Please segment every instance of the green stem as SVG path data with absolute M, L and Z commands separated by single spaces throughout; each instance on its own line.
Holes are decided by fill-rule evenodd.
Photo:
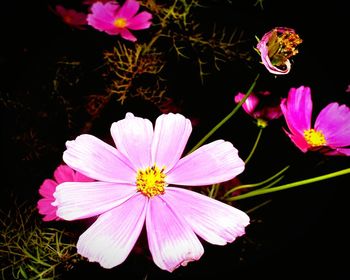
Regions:
M 145 46 L 142 52 L 142 55 L 145 55 L 148 51 L 149 53 L 149 51 L 153 45 L 158 39 L 162 34 L 162 30 L 159 30 L 153 37 L 152 39 L 147 46 Z
M 235 114 L 245 101 L 253 90 L 255 86 L 260 74 L 258 74 L 255 78 L 252 84 L 248 90 L 244 97 L 234 108 L 227 116 L 223 119 L 212 129 L 187 153 L 191 153 L 198 148 L 217 130 L 224 124 Z
M 229 201 L 233 201 L 247 198 L 255 196 L 278 191 L 284 190 L 295 187 L 303 185 L 309 184 L 328 179 L 343 175 L 348 174 L 350 173 L 350 168 L 349 168 L 331 173 L 324 175 L 319 176 L 312 178 L 299 181 L 283 185 L 271 188 L 255 190 L 244 194 L 240 195 L 227 199 Z
M 223 199 L 225 198 L 235 191 L 242 189 L 247 188 L 257 187 L 265 184 L 273 180 L 277 177 L 279 176 L 286 171 L 289 167 L 290 166 L 287 166 L 281 170 L 277 173 L 269 178 L 261 182 L 252 184 L 241 185 L 234 188 L 233 188 L 224 194 Z
M 219 184 L 213 184 L 210 189 L 209 194 L 208 196 L 212 198 L 215 198 L 217 194 L 219 188 Z
M 245 210 L 246 214 L 248 214 L 264 206 L 272 201 L 271 199 L 266 201 L 265 201 L 258 205 L 254 207 L 249 209 L 246 211 Z
M 256 149 L 262 134 L 263 128 L 261 127 L 260 129 L 257 137 L 253 147 L 250 153 L 246 159 L 244 163 L 245 163 L 245 165 L 247 164 L 253 155 Z

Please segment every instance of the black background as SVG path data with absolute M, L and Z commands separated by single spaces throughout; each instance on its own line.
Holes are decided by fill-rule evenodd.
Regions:
M 14 1 L 2 6 L 0 60 L 0 94 L 25 105 L 22 109 L 9 109 L 5 106 L 2 112 L 2 157 L 3 174 L 2 193 L 4 210 L 9 206 L 8 195 L 14 192 L 22 199 L 37 201 L 38 197 L 37 190 L 43 179 L 50 177 L 54 169 L 60 161 L 65 141 L 79 134 L 81 127 L 78 120 L 72 128 L 66 128 L 66 117 L 60 104 L 49 103 L 45 93 L 49 87 L 55 62 L 59 57 L 67 56 L 84 62 L 81 80 L 80 92 L 102 89 L 101 80 L 90 80 L 95 75 L 92 69 L 98 65 L 101 51 L 112 44 L 114 39 L 91 29 L 84 31 L 74 30 L 65 25 L 47 9 L 53 2 L 40 1 Z M 199 262 L 190 263 L 187 268 L 180 268 L 171 274 L 161 271 L 144 257 L 131 255 L 123 265 L 111 270 L 104 270 L 95 265 L 81 265 L 64 278 L 71 278 L 95 274 L 104 279 L 143 279 L 148 272 L 148 279 L 183 279 L 191 277 L 230 279 L 249 279 L 254 276 L 278 279 L 325 276 L 331 279 L 343 279 L 348 274 L 346 257 L 348 253 L 348 199 L 349 175 L 282 192 L 246 200 L 236 206 L 245 210 L 267 200 L 272 200 L 268 204 L 251 214 L 252 223 L 247 229 L 247 236 L 225 247 L 205 245 L 206 252 Z M 200 119 L 199 126 L 195 128 L 189 144 L 192 145 L 231 110 L 234 93 L 247 89 L 258 71 L 262 73 L 256 87 L 260 90 L 270 90 L 284 98 L 290 87 L 310 86 L 313 94 L 314 110 L 318 112 L 330 102 L 349 103 L 350 93 L 344 92 L 350 83 L 348 67 L 349 61 L 348 39 L 350 34 L 345 1 L 320 2 L 316 1 L 263 1 L 264 10 L 254 5 L 254 1 L 214 1 L 211 8 L 203 11 L 203 19 L 244 30 L 246 38 L 250 38 L 252 47 L 256 44 L 254 36 L 260 37 L 275 26 L 285 26 L 294 28 L 303 40 L 289 75 L 276 77 L 270 74 L 258 62 L 250 70 L 244 63 L 228 67 L 210 77 L 204 86 L 194 87 L 188 72 L 177 74 L 174 84 L 177 92 L 187 98 L 184 114 L 188 113 Z M 241 178 L 249 183 L 264 180 L 288 164 L 292 166 L 284 182 L 316 176 L 350 166 L 347 158 L 341 157 L 326 158 L 315 154 L 302 154 L 283 135 L 280 128 L 283 119 L 271 125 L 263 136 L 262 143 Z M 233 121 L 211 138 L 224 137 L 233 142 L 244 159 L 249 152 L 249 145 L 257 131 L 252 121 L 241 111 L 237 116 L 238 122 Z M 110 123 L 119 119 L 129 110 L 154 120 L 158 113 L 151 105 L 136 101 L 131 101 L 122 107 L 116 102 L 106 109 L 105 115 L 92 130 L 95 134 L 108 134 Z M 32 150 L 22 139 L 23 131 L 32 127 L 45 147 L 38 157 L 23 158 Z M 67 95 L 73 105 L 79 99 Z M 41 118 L 39 112 L 49 112 L 48 116 Z M 66 1 L 67 6 L 77 4 Z

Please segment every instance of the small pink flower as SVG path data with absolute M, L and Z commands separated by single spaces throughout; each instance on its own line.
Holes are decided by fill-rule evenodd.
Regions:
M 114 2 L 109 2 L 105 3 L 99 2 L 94 3 L 91 7 L 91 12 L 87 18 L 88 24 L 98 30 L 105 32 L 110 35 L 121 35 L 122 38 L 135 42 L 138 39 L 128 30 L 138 30 L 150 28 L 152 16 L 149 12 L 144 11 L 136 15 L 137 11 L 139 10 L 140 4 L 135 0 L 126 0 L 124 4 L 121 6 Z
M 181 158 L 192 130 L 191 121 L 180 114 L 164 114 L 158 117 L 154 128 L 150 121 L 127 113 L 126 118 L 112 124 L 111 132 L 116 148 L 105 143 L 92 135 L 82 135 L 66 143 L 67 149 L 62 157 L 68 165 L 82 173 L 99 181 L 91 183 L 83 183 L 73 182 L 60 184 L 55 191 L 57 215 L 63 219 L 70 220 L 99 216 L 93 225 L 80 236 L 77 245 L 78 253 L 92 261 L 99 262 L 102 267 L 111 268 L 120 264 L 125 260 L 134 246 L 144 226 L 147 233 L 148 245 L 154 261 L 159 267 L 170 272 L 180 266 L 199 259 L 205 251 L 197 235 L 211 244 L 223 245 L 234 240 L 245 233 L 245 228 L 249 223 L 249 217 L 243 212 L 233 207 L 204 195 L 186 189 L 180 186 L 204 186 L 229 180 L 241 173 L 244 169 L 244 163 L 231 143 L 223 140 L 218 140 L 204 145 L 185 157 Z
M 312 109 L 311 91 L 309 87 L 302 86 L 298 88 L 291 88 L 287 99 L 283 99 L 281 103 L 281 108 L 288 126 L 290 132 L 286 132 L 293 142 L 301 151 L 305 152 L 309 150 L 318 150 L 327 155 L 350 155 L 350 148 L 345 148 L 350 145 L 350 108 L 345 105 L 340 105 L 334 102 L 329 104 L 321 111 L 317 117 L 313 129 L 311 125 Z
M 268 121 L 279 118 L 282 114 L 279 104 L 274 106 L 271 99 L 267 101 L 267 97 L 271 94 L 268 90 L 255 93 L 251 93 L 246 100 L 242 105 L 243 108 L 247 114 L 258 120 L 258 125 L 263 127 L 267 125 Z M 239 92 L 234 99 L 237 104 L 244 98 L 245 94 Z
M 54 193 L 58 184 L 65 182 L 89 182 L 93 180 L 80 173 L 75 171 L 66 165 L 63 164 L 58 166 L 54 172 L 54 179 L 45 179 L 39 189 L 39 192 L 42 197 L 37 203 L 37 207 L 40 214 L 44 215 L 43 220 L 44 221 L 60 220 L 60 218 L 56 216 L 57 207 L 51 204 L 55 199 L 52 194 Z
M 87 20 L 86 21 L 87 16 L 85 13 L 79 12 L 73 9 L 67 9 L 60 5 L 56 5 L 55 10 L 55 11 L 62 19 L 66 24 L 72 27 L 79 29 L 84 29 L 86 28 Z
M 262 62 L 268 71 L 271 73 L 278 75 L 289 74 L 291 67 L 291 63 L 289 58 L 297 54 L 299 52 L 296 48 L 302 41 L 298 35 L 294 30 L 289 28 L 283 27 L 277 27 L 264 35 L 257 45 L 257 49 L 261 56 Z

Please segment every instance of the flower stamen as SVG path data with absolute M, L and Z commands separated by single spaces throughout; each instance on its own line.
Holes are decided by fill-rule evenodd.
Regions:
M 137 174 L 136 181 L 137 190 L 149 198 L 164 193 L 166 184 L 165 179 L 166 175 L 164 173 L 165 168 L 159 169 L 159 167 L 155 165 L 151 166 L 153 167 L 146 167 L 148 168 L 138 170 Z
M 127 22 L 125 18 L 117 18 L 113 23 L 115 27 L 120 28 L 125 28 L 127 24 Z
M 298 53 L 297 46 L 302 43 L 303 40 L 299 37 L 299 35 L 293 32 L 285 30 L 285 31 L 276 30 L 274 30 L 268 43 L 268 53 L 270 58 L 273 65 L 278 66 L 283 66 L 287 60 Z
M 324 134 L 319 130 L 317 131 L 313 129 L 309 129 L 304 131 L 304 137 L 306 141 L 310 146 L 314 147 L 323 146 L 327 144 Z

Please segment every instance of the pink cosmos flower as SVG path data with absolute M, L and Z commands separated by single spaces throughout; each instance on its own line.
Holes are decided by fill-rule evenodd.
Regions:
M 268 71 L 271 73 L 278 75 L 289 74 L 291 67 L 291 63 L 289 58 L 297 54 L 299 52 L 296 48 L 301 42 L 302 44 L 302 39 L 297 35 L 293 29 L 284 27 L 276 27 L 264 35 L 257 45 L 257 49 L 261 56 L 262 62 Z
M 270 102 L 266 101 L 268 95 L 269 97 L 271 93 L 268 91 L 261 91 L 256 93 L 251 93 L 246 100 L 242 105 L 243 108 L 247 114 L 258 120 L 258 125 L 263 127 L 267 125 L 268 121 L 279 118 L 283 114 L 279 105 L 274 105 Z M 245 94 L 239 92 L 234 99 L 237 104 L 244 98 Z
M 91 12 L 87 18 L 88 24 L 98 30 L 105 32 L 110 35 L 121 35 L 122 38 L 135 42 L 138 39 L 128 30 L 139 30 L 149 28 L 151 24 L 152 15 L 148 12 L 144 11 L 136 15 L 140 5 L 136 0 L 126 0 L 124 4 L 121 6 L 114 2 L 109 2 L 105 3 L 99 2 L 94 3 L 91 7 Z
M 63 22 L 64 22 L 72 27 L 79 29 L 84 29 L 86 28 L 87 20 L 86 21 L 87 16 L 85 13 L 79 12 L 73 9 L 67 9 L 60 5 L 56 5 L 55 10 L 56 13 L 62 18 Z
M 204 252 L 202 245 L 197 235 L 211 244 L 223 245 L 244 234 L 245 228 L 249 223 L 249 217 L 243 212 L 233 207 L 198 193 L 179 187 L 183 186 L 202 186 L 229 180 L 244 171 L 244 163 L 231 143 L 223 140 L 217 140 L 201 147 L 187 156 L 181 157 L 192 130 L 191 121 L 180 114 L 163 114 L 157 118 L 154 129 L 152 124 L 149 120 L 136 117 L 128 112 L 125 118 L 111 125 L 111 134 L 116 146 L 116 149 L 93 136 L 87 134 L 79 136 L 73 141 L 66 141 L 67 148 L 62 157 L 68 165 L 99 182 L 87 183 L 70 182 L 58 185 L 54 195 L 56 199 L 54 204 L 58 207 L 57 216 L 67 220 L 74 220 L 99 215 L 94 224 L 80 236 L 77 245 L 78 253 L 92 261 L 99 262 L 102 267 L 111 268 L 120 264 L 125 260 L 135 244 L 144 225 L 147 232 L 148 245 L 154 261 L 160 268 L 171 272 L 178 267 L 200 258 Z
M 331 103 L 322 110 L 317 117 L 313 129 L 311 125 L 312 110 L 311 91 L 309 87 L 301 86 L 298 88 L 291 88 L 287 99 L 283 99 L 281 103 L 281 108 L 288 126 L 290 133 L 286 131 L 287 134 L 298 148 L 302 151 L 305 152 L 309 150 L 318 150 L 327 155 L 350 155 L 350 148 L 345 148 L 350 145 L 350 108 L 345 105 L 340 105 L 337 103 Z
M 43 220 L 44 221 L 60 220 L 60 218 L 56 216 L 57 207 L 52 205 L 55 199 L 53 195 L 55 191 L 58 184 L 65 182 L 75 181 L 80 182 L 89 182 L 94 180 L 89 178 L 84 175 L 80 173 L 75 171 L 67 165 L 61 164 L 56 169 L 54 172 L 54 179 L 45 179 L 39 189 L 39 192 L 42 197 L 37 203 L 37 207 L 40 214 L 44 215 Z

